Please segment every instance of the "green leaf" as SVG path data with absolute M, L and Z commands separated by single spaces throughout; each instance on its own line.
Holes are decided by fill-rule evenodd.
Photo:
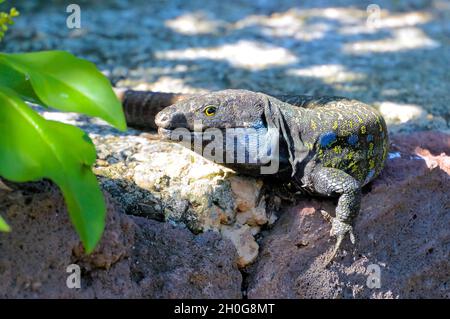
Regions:
M 8 232 L 10 231 L 10 227 L 9 226 L 1 216 L 0 217 L 0 232 Z
M 34 103 L 41 104 L 45 104 L 37 97 L 29 80 L 24 74 L 16 70 L 5 63 L 2 63 L 2 60 L 0 58 L 0 86 L 12 88 L 16 92 L 24 99 Z
M 46 120 L 27 106 L 14 91 L 0 86 L 0 149 L 0 175 L 12 181 L 21 182 L 48 178 L 55 182 L 61 189 L 65 199 L 71 219 L 88 253 L 92 251 L 99 240 L 104 229 L 105 217 L 105 202 L 95 176 L 90 169 L 96 158 L 95 147 L 86 133 L 76 127 L 54 121 Z
M 108 79 L 101 73 L 97 69 L 93 63 L 78 58 L 68 52 L 60 51 L 44 51 L 31 53 L 11 54 L 0 53 L 0 63 L 6 64 L 24 75 L 25 79 L 29 80 L 35 94 L 44 105 L 65 111 L 77 112 L 102 118 L 118 129 L 125 130 L 126 125 L 121 103 L 117 98 L 113 91 Z M 16 87 L 17 92 L 21 95 L 26 95 L 32 98 L 29 93 Z

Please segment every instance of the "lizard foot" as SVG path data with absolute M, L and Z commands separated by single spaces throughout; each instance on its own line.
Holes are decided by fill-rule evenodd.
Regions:
M 329 235 L 337 238 L 335 246 L 331 255 L 327 261 L 325 267 L 333 260 L 337 253 L 344 239 L 346 234 L 349 233 L 351 243 L 355 245 L 355 237 L 353 231 L 353 229 L 351 225 L 341 221 L 338 219 L 331 216 L 327 211 L 321 210 L 322 216 L 328 221 L 332 223 L 332 227 Z

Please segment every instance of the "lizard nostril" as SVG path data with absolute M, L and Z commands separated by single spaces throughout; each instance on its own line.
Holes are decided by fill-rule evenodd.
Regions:
M 156 117 L 155 118 L 155 122 L 158 127 L 160 127 L 165 128 L 169 123 L 169 116 L 166 114 L 162 113 L 158 113 Z

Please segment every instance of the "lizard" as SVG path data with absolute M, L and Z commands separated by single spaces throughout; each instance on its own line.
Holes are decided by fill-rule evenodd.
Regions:
M 388 152 L 388 131 L 382 115 L 375 109 L 359 101 L 341 97 L 329 96 L 317 97 L 304 95 L 284 96 L 273 96 L 251 91 L 230 89 L 199 95 L 182 96 L 173 104 L 164 108 L 156 115 L 155 120 L 159 135 L 164 139 L 170 139 L 173 132 L 180 129 L 187 130 L 193 139 L 202 139 L 209 129 L 218 130 L 224 134 L 226 130 L 235 128 L 252 129 L 262 141 L 270 141 L 276 132 L 279 169 L 274 175 L 283 180 L 289 179 L 298 189 L 314 195 L 338 198 L 334 217 L 322 209 L 322 214 L 331 224 L 330 236 L 336 237 L 336 243 L 327 264 L 333 260 L 348 233 L 351 243 L 355 245 L 355 237 L 353 231 L 353 221 L 359 212 L 361 203 L 361 189 L 379 175 L 384 166 Z M 259 157 L 251 162 L 247 153 L 244 162 L 225 162 L 221 164 L 243 174 L 257 175 L 263 164 Z M 263 143 L 263 154 L 276 155 L 270 143 Z M 225 143 L 237 143 L 225 139 L 220 151 L 224 157 L 230 155 Z M 201 149 L 193 150 L 204 156 L 204 148 L 209 140 L 206 138 L 201 141 Z M 195 126 L 195 122 L 201 122 L 202 128 L 198 131 Z M 247 132 L 243 135 L 244 140 L 248 140 Z

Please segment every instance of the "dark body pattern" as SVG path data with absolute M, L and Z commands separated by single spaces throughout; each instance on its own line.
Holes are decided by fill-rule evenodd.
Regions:
M 385 121 L 378 111 L 361 102 L 340 97 L 282 96 L 273 97 L 265 94 L 241 90 L 224 90 L 186 99 L 166 108 L 157 115 L 155 121 L 162 135 L 181 127 L 193 132 L 195 121 L 201 121 L 204 129 L 214 128 L 222 131 L 228 128 L 258 128 L 258 134 L 269 140 L 271 130 L 279 132 L 280 171 L 289 171 L 291 179 L 298 188 L 312 194 L 338 197 L 335 218 L 325 211 L 321 211 L 332 224 L 330 235 L 337 237 L 337 242 L 329 260 L 333 259 L 345 235 L 349 233 L 351 241 L 355 242 L 352 230 L 353 218 L 359 213 L 361 198 L 361 188 L 376 177 L 382 171 L 388 151 L 388 135 Z M 234 163 L 224 164 L 243 174 L 251 174 L 260 164 L 259 160 L 256 165 L 251 163 L 236 166 Z M 284 178 L 287 174 L 276 173 Z
M 300 134 L 304 144 L 310 151 L 304 165 L 309 164 L 309 168 L 314 165 L 320 164 L 326 167 L 342 170 L 353 177 L 363 186 L 375 178 L 382 170 L 388 151 L 387 129 L 384 119 L 375 109 L 361 102 L 340 97 L 324 97 L 316 98 L 309 96 L 280 96 L 279 99 L 292 105 L 301 107 L 307 110 L 290 109 L 288 122 L 301 128 Z

